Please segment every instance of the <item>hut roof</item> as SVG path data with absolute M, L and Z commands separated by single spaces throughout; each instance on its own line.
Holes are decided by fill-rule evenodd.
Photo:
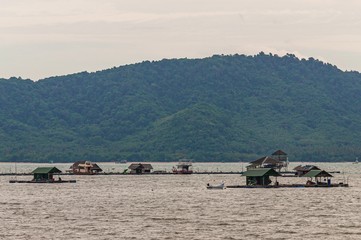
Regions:
M 242 174 L 243 176 L 254 177 L 272 176 L 280 176 L 282 175 L 273 169 L 271 168 L 259 168 L 257 169 L 252 169 L 248 170 Z
M 177 167 L 189 166 L 187 167 L 192 166 L 192 162 L 179 162 L 177 165 Z
M 323 170 L 310 170 L 310 171 L 303 175 L 303 177 L 333 177 L 332 175 L 327 172 Z
M 152 165 L 150 164 L 137 163 L 136 165 L 136 163 L 132 163 L 128 168 L 128 169 L 133 170 L 140 168 L 147 169 L 153 169 Z
M 61 173 L 62 171 L 55 167 L 39 167 L 32 171 L 33 174 L 42 174 L 57 173 Z
M 285 153 L 285 152 L 281 150 L 279 150 L 275 151 L 272 155 L 272 156 L 279 155 L 287 155 L 287 153 Z
M 263 157 L 254 161 L 250 162 L 253 165 L 271 164 L 278 164 L 282 163 L 281 161 L 271 158 L 267 156 L 266 156 L 264 157 Z
M 316 166 L 312 165 L 303 165 L 305 166 L 300 165 L 296 167 L 292 170 L 299 171 L 306 171 L 315 170 L 319 170 L 321 169 Z

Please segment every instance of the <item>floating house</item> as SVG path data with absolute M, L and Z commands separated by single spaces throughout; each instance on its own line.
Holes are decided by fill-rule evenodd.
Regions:
M 279 176 L 281 176 L 281 174 L 271 168 L 259 168 L 257 169 L 250 169 L 243 173 L 242 176 L 246 176 L 246 185 L 249 186 L 267 186 L 271 184 L 272 182 L 270 178 L 271 176 L 276 177 L 275 184 L 276 185 L 278 185 L 277 178 Z
M 283 162 L 272 158 L 268 156 L 266 156 L 251 162 L 249 166 L 247 166 L 247 170 L 261 168 L 269 168 L 276 169 L 280 170 L 284 165 Z
M 307 181 L 306 185 L 310 185 L 325 186 L 331 186 L 331 179 L 333 176 L 327 172 L 323 170 L 310 170 L 310 171 L 303 175 L 303 177 L 306 177 L 311 179 Z M 315 179 L 314 180 L 314 181 L 311 180 Z
M 15 180 L 10 180 L 10 183 L 64 183 L 69 182 L 74 183 L 77 181 L 75 180 L 62 180 L 60 176 L 59 175 L 57 179 L 54 178 L 54 174 L 58 174 L 62 173 L 62 171 L 55 167 L 39 167 L 37 168 L 31 172 L 33 174 L 33 178 L 31 181 Z
M 91 175 L 99 173 L 103 171 L 96 163 L 91 163 L 93 162 L 82 160 L 84 161 L 78 161 L 73 164 L 67 172 L 69 172 L 75 174 L 87 175 Z
M 177 167 L 173 167 L 173 173 L 178 174 L 191 174 L 193 173 L 192 166 L 192 162 L 190 161 L 180 161 L 177 165 Z
M 302 176 L 312 170 L 319 170 L 321 169 L 316 166 L 312 165 L 300 165 L 296 167 L 292 170 L 296 171 L 296 176 Z
M 136 163 L 132 163 L 128 168 L 129 169 L 131 174 L 140 174 L 151 173 L 151 172 L 153 168 L 151 164 Z
M 333 176 L 329 173 L 323 170 L 311 170 L 302 176 L 309 178 L 306 183 L 307 184 L 302 183 L 296 184 L 280 184 L 276 178 L 282 175 L 275 170 L 271 168 L 259 168 L 257 169 L 251 169 L 246 171 L 242 175 L 246 177 L 246 185 L 235 185 L 227 186 L 227 188 L 289 188 L 312 187 L 349 187 L 348 183 L 341 182 L 337 183 L 331 183 L 331 179 Z M 272 185 L 271 177 L 276 177 Z
M 32 171 L 32 173 L 34 176 L 33 181 L 54 181 L 54 174 L 62 173 L 60 172 L 62 171 L 55 167 L 39 167 Z

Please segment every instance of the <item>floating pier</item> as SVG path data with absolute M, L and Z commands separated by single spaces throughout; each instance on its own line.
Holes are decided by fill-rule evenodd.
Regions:
M 176 174 L 172 172 L 168 172 L 162 171 L 163 172 L 154 171 L 156 172 L 147 173 L 135 174 L 120 172 L 103 172 L 95 174 L 88 174 L 93 176 L 96 175 L 144 175 L 142 174 L 151 175 L 182 175 L 180 174 Z M 206 174 L 213 175 L 223 175 L 221 174 L 228 175 L 240 175 L 244 173 L 242 172 L 238 172 L 228 171 L 222 172 L 224 171 L 197 171 L 199 172 L 194 172 L 191 174 L 203 174 L 208 175 Z M 0 173 L 0 176 L 26 176 L 33 175 L 32 173 Z M 288 171 L 290 172 L 281 172 L 279 173 L 284 177 L 300 177 L 296 175 L 296 172 L 292 172 Z M 56 175 L 76 175 L 78 174 L 71 173 L 65 172 L 67 173 L 59 173 Z M 342 173 L 339 171 L 333 171 L 329 173 Z M 85 174 L 84 174 L 82 175 L 87 175 Z
M 47 181 L 34 181 L 18 180 L 10 180 L 9 183 L 51 183 L 49 184 L 56 183 L 76 183 L 76 180 L 63 180 Z
M 316 185 L 298 184 L 290 184 L 272 185 L 231 185 L 225 187 L 227 188 L 321 188 L 340 187 L 349 187 L 349 185 L 348 184 L 338 183 L 340 184 L 320 185 Z
M 144 173 L 138 174 L 134 173 L 114 172 L 104 172 L 100 173 L 94 174 L 89 174 L 89 176 L 102 175 L 181 175 L 183 174 L 178 174 L 171 172 L 158 172 Z M 243 173 L 241 172 L 209 172 L 205 171 L 203 172 L 194 172 L 191 174 L 185 174 L 183 175 L 202 174 L 232 174 L 239 175 Z M 32 173 L 0 173 L 0 176 L 26 176 L 33 175 Z M 56 175 L 76 175 L 78 174 L 68 173 L 59 173 Z M 85 174 L 82 175 L 85 176 Z

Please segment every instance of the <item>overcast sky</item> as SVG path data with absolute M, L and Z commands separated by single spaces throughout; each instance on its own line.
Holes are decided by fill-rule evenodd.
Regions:
M 13 76 L 36 80 L 47 77 L 85 71 L 95 71 L 145 60 L 159 60 L 165 58 L 200 58 L 218 54 L 241 54 L 254 55 L 261 51 L 278 54 L 293 53 L 300 57 L 313 57 L 333 64 L 344 70 L 354 70 L 361 71 L 361 1 L 355 0 L 342 1 L 336 0 L 173 0 L 0 0 L 0 77 L 7 78 Z

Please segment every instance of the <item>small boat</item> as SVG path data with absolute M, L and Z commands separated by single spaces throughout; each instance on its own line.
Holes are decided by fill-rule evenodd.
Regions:
M 207 189 L 224 189 L 225 187 L 224 183 L 222 183 L 218 185 L 210 185 L 208 182 L 207 187 Z

